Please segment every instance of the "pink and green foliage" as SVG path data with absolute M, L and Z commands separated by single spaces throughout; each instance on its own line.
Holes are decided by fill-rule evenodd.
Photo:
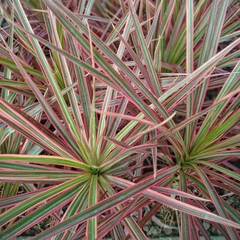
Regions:
M 5 0 L 0 7 L 1 16 L 0 43 L 0 171 L 0 239 L 12 239 L 47 219 L 48 223 L 33 239 L 101 239 L 107 236 L 113 239 L 148 239 L 142 227 L 164 206 L 177 210 L 180 239 L 200 239 L 200 235 L 210 239 L 202 219 L 210 222 L 227 239 L 238 239 L 240 226 L 239 212 L 230 205 L 220 193 L 219 188 L 227 194 L 240 195 L 240 182 L 239 169 L 232 164 L 240 161 L 240 39 L 239 0 L 202 0 L 196 1 L 172 0 L 146 1 L 140 0 L 78 1 L 40 0 L 36 1 L 18 0 Z M 215 214 L 208 207 L 209 202 L 214 206 Z M 145 215 L 145 208 L 151 205 L 152 209 Z

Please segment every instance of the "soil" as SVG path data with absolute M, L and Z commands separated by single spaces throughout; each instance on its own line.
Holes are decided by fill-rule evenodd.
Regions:
M 165 206 L 161 208 L 161 209 L 143 228 L 144 231 L 149 238 L 150 239 L 170 239 L 168 240 L 178 239 L 179 233 L 177 219 L 178 212 Z M 203 220 L 204 225 L 208 232 L 210 236 L 212 236 L 214 240 L 217 239 L 224 239 L 226 238 L 222 238 L 221 233 L 211 224 L 207 221 Z M 238 211 L 240 211 L 240 196 L 234 195 L 226 195 L 224 198 L 232 207 Z M 216 213 L 216 211 L 213 205 L 214 204 L 208 204 L 208 208 L 214 213 Z

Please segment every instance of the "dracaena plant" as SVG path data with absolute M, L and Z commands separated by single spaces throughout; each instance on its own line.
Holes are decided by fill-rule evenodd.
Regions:
M 219 189 L 231 194 L 240 195 L 239 174 L 231 162 L 239 161 L 240 151 L 239 121 L 240 85 L 239 77 L 240 65 L 239 35 L 240 27 L 238 1 L 231 0 L 177 1 L 173 0 L 151 1 L 133 0 L 119 1 L 73 1 L 43 0 L 35 1 L 5 0 L 1 7 L 1 23 L 0 60 L 2 72 L 0 82 L 0 135 L 1 152 L 0 159 L 0 217 L 0 239 L 13 239 L 47 219 L 45 226 L 33 239 L 101 239 L 107 236 L 113 239 L 148 239 L 142 227 L 164 206 L 177 210 L 180 239 L 199 239 L 200 235 L 211 239 L 202 219 L 208 221 L 227 239 L 237 239 L 240 227 L 239 214 L 220 194 Z M 208 206 L 210 202 L 217 213 L 212 213 Z M 215 95 L 209 99 L 209 94 L 214 91 Z M 150 206 L 148 213 L 143 212 Z

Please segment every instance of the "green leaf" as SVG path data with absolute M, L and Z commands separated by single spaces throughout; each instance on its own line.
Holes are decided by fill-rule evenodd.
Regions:
M 170 168 L 160 174 L 160 172 L 157 173 L 156 179 L 151 178 L 147 181 L 143 180 L 141 185 L 139 183 L 137 187 L 134 185 L 122 191 L 122 192 L 102 201 L 87 209 L 64 221 L 59 224 L 58 225 L 47 230 L 35 237 L 34 240 L 41 239 L 46 239 L 70 228 L 80 223 L 85 220 L 95 216 L 113 207 L 126 201 L 130 198 L 135 196 L 137 194 L 145 189 L 150 188 L 148 187 L 155 184 L 159 181 L 165 176 L 172 174 L 178 170 L 180 168 L 177 166 Z M 114 179 L 114 184 L 119 181 L 119 178 L 115 178 L 108 176 L 109 180 L 113 181 Z M 234 224 L 231 222 L 230 220 L 230 224 Z
M 77 184 L 82 181 L 89 179 L 89 175 L 83 175 L 58 185 L 47 190 L 34 196 L 31 198 L 26 200 L 21 203 L 16 205 L 16 207 L 13 207 L 1 215 L 0 224 L 1 225 L 3 225 L 22 214 L 28 210 L 32 209 L 34 206 L 46 201 L 46 200 L 55 196 L 59 194 L 60 192 L 65 190 L 69 188 L 69 187 L 72 188 Z M 3 235 L 0 234 L 0 237 L 3 237 Z
M 89 201 L 88 206 L 90 207 L 95 205 L 96 204 L 97 204 L 99 196 L 98 181 L 98 176 L 96 175 L 92 175 L 91 180 L 89 191 Z M 87 225 L 87 233 L 88 239 L 94 240 L 98 238 L 97 235 L 97 218 L 95 215 L 95 217 L 88 220 Z
M 225 218 L 230 220 L 230 219 L 224 207 L 222 202 L 217 193 L 214 187 L 211 183 L 211 182 L 206 175 L 199 167 L 195 166 L 193 166 L 197 173 L 201 178 L 205 185 L 208 191 L 214 205 L 219 215 Z M 231 228 L 233 227 L 226 226 L 226 230 L 227 230 L 232 239 L 238 238 L 238 234 L 236 230 L 237 229 Z
M 43 217 L 47 217 L 52 212 L 60 206 L 64 204 L 66 205 L 69 201 L 71 201 L 73 196 L 79 191 L 80 191 L 83 185 L 83 183 L 78 183 L 80 184 L 74 184 L 71 188 L 67 188 L 64 192 L 58 192 L 61 194 L 59 194 L 55 197 L 46 203 L 42 206 L 38 208 L 31 213 L 25 216 L 23 216 L 22 220 L 17 221 L 17 222 L 10 227 L 0 233 L 0 237 L 8 238 L 13 237 L 18 235 L 25 230 L 24 229 L 24 228 L 32 226 L 38 223 Z M 23 203 L 25 203 L 25 205 L 28 200 Z M 20 206 L 22 205 L 21 203 Z
M 1 154 L 0 157 L 0 162 L 18 162 L 35 163 L 39 163 L 48 165 L 51 164 L 66 166 L 71 167 L 78 168 L 87 172 L 88 170 L 89 172 L 89 166 L 88 166 L 83 163 L 79 161 L 74 159 L 66 158 L 55 156 L 46 156 L 42 155 L 38 156 L 31 155 L 27 155 Z

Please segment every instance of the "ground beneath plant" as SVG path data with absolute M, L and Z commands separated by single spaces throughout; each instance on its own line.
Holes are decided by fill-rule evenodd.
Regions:
M 175 239 L 171 237 L 179 237 L 178 223 L 177 221 L 179 213 L 176 211 L 165 206 L 160 209 L 160 210 L 143 228 L 143 230 L 150 240 L 151 239 L 158 239 L 161 237 L 170 237 L 169 240 Z M 238 211 L 240 211 L 240 196 L 235 195 L 227 194 L 224 198 L 232 207 Z M 221 237 L 221 233 L 211 224 L 207 221 L 203 220 L 204 225 L 208 232 L 210 236 Z M 214 213 L 216 213 L 216 211 L 213 205 L 214 204 L 209 203 L 208 208 Z M 216 239 L 220 239 L 222 238 L 218 238 Z

